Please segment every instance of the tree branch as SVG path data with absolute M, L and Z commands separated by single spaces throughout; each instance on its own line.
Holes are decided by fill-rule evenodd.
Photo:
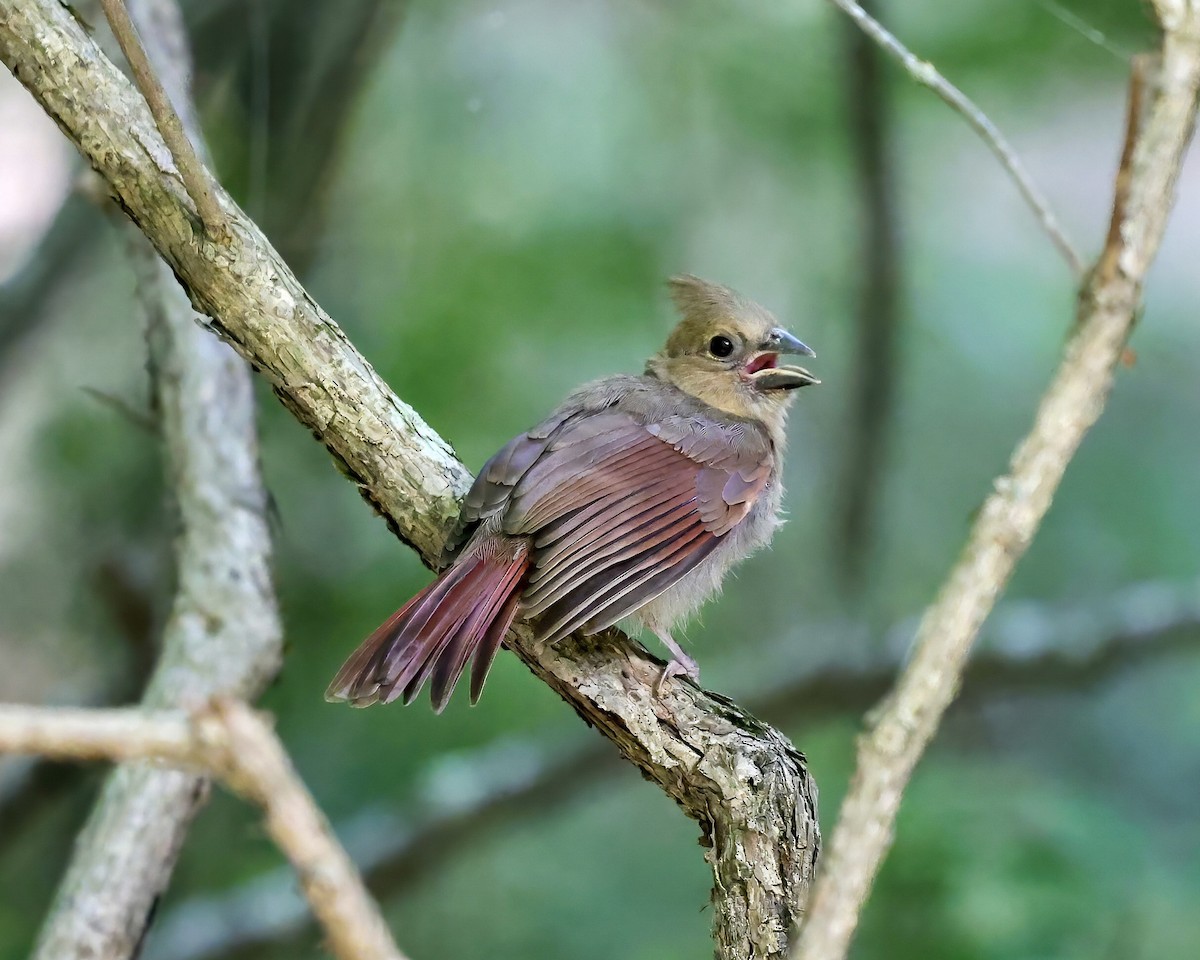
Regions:
M 598 743 L 566 753 L 553 752 L 537 742 L 502 740 L 451 758 L 457 782 L 466 778 L 470 801 L 448 808 L 442 784 L 443 760 L 434 761 L 416 783 L 406 816 L 398 820 L 372 807 L 338 825 L 337 834 L 345 838 L 373 894 L 383 903 L 419 884 L 461 850 L 475 850 L 512 823 L 545 817 L 549 811 L 618 780 L 616 757 Z M 1143 663 L 1186 652 L 1200 652 L 1200 581 L 1180 584 L 1150 580 L 1079 604 L 1013 600 L 1002 605 L 988 623 L 988 647 L 968 664 L 960 702 L 978 703 L 1013 694 L 1076 690 L 1106 682 Z M 313 921 L 302 898 L 290 896 L 291 878 L 286 871 L 271 871 L 219 894 L 189 897 L 158 921 L 151 956 L 179 960 L 210 960 L 258 957 L 268 945 L 298 941 Z M 913 624 L 904 622 L 886 632 L 884 661 L 865 668 L 829 667 L 787 681 L 751 700 L 753 712 L 795 724 L 812 724 L 865 711 L 887 691 L 899 668 Z M 366 835 L 370 841 L 357 853 L 349 838 Z
M 899 365 L 897 355 L 900 338 L 900 232 L 894 186 L 894 143 L 891 134 L 892 98 L 882 56 L 856 24 L 841 20 L 846 98 L 845 107 L 858 178 L 858 267 L 854 273 L 858 292 L 854 323 L 853 386 L 841 459 L 836 509 L 839 538 L 836 547 L 843 586 L 854 592 L 861 586 L 872 548 L 878 497 L 885 467 L 888 433 Z
M 1133 83 L 1134 108 L 1117 186 L 1110 240 L 1080 295 L 1076 325 L 1059 368 L 1039 407 L 1031 431 L 1015 451 L 1008 475 L 998 478 L 973 525 L 960 558 L 920 623 L 911 661 L 859 740 L 857 767 L 815 889 L 810 914 L 793 955 L 799 960 L 840 960 L 847 951 L 872 882 L 890 846 L 900 798 L 914 768 L 956 692 L 972 642 L 1042 520 L 1068 464 L 1090 426 L 1098 419 L 1112 386 L 1114 372 L 1139 312 L 1142 282 L 1158 248 L 1173 201 L 1174 185 L 1193 129 L 1200 88 L 1200 0 L 1156 0 L 1166 30 L 1158 62 L 1141 61 L 1135 70 L 1145 67 L 1154 93 L 1143 123 L 1136 105 L 1141 84 Z
M 302 19 L 285 0 L 270 3 L 271 32 L 265 44 L 271 51 L 290 51 L 283 67 L 270 69 L 266 165 L 272 170 L 266 210 L 257 217 L 295 272 L 304 275 L 319 246 L 329 208 L 329 190 L 355 110 L 355 97 L 367 84 L 402 21 L 407 8 L 407 0 L 348 0 L 313 6 Z M 23 269 L 0 286 L 0 365 L 42 319 L 49 286 L 70 272 L 82 253 L 89 248 L 103 219 L 95 202 L 76 186 Z M 209 74 L 229 73 L 235 86 L 247 86 L 247 76 L 259 76 L 264 66 L 239 41 L 245 32 L 246 4 L 240 0 L 227 0 L 194 10 L 194 45 Z M 70 6 L 85 20 L 100 13 L 96 0 L 78 0 Z M 181 103 L 171 94 L 186 129 L 190 130 L 186 99 Z M 330 38 L 320 58 L 307 53 L 321 42 L 313 38 Z M 173 85 L 159 67 L 169 93 Z M 185 48 L 180 63 L 189 63 Z M 249 135 L 241 126 L 236 134 Z
M 225 238 L 224 217 L 211 189 L 211 175 L 200 159 L 184 126 L 172 105 L 171 99 L 151 64 L 123 0 L 99 0 L 110 27 L 130 67 L 135 81 L 146 101 L 162 139 L 168 147 L 177 170 L 210 237 L 215 240 Z
M 318 436 L 395 532 L 431 562 L 437 555 L 471 477 L 439 436 L 391 392 L 333 322 L 306 293 L 257 228 L 216 188 L 233 238 L 218 249 L 196 231 L 185 191 L 153 161 L 160 140 L 142 100 L 56 0 L 0 0 L 0 56 L 82 151 L 188 289 L 194 305 L 271 382 L 283 403 Z M 819 843 L 815 791 L 803 757 L 786 738 L 729 701 L 675 678 L 653 693 L 663 663 L 615 630 L 594 638 L 575 637 L 542 651 L 525 628 L 509 634 L 510 648 L 700 824 L 715 878 L 714 913 L 718 951 L 723 958 L 783 957 L 789 931 L 802 915 Z
M 244 363 L 230 349 L 199 330 L 184 291 L 144 239 L 132 231 L 129 245 L 141 303 L 147 313 L 150 362 L 168 473 L 183 531 L 176 545 L 178 589 L 164 636 L 163 652 L 143 699 L 144 706 L 193 708 L 218 695 L 253 697 L 277 673 L 281 655 L 281 630 L 271 582 L 269 532 L 265 516 L 266 497 L 259 471 L 252 382 Z M 158 898 L 166 888 L 192 818 L 207 792 L 206 779 L 193 773 L 136 765 L 120 767 L 110 775 L 75 847 L 75 854 L 41 933 L 35 957 L 41 960 L 133 957 L 141 942 Z M 186 84 L 190 68 L 182 19 L 173 0 L 136 0 L 135 10 L 153 59 L 161 63 L 185 123 L 194 129 Z
M 331 951 L 342 960 L 403 960 L 349 856 L 332 835 L 327 822 L 296 773 L 278 739 L 267 723 L 239 700 L 223 700 L 192 717 L 178 712 L 135 709 L 81 710 L 30 707 L 0 706 L 0 752 L 41 754 L 67 760 L 159 761 L 181 769 L 180 774 L 194 780 L 199 773 L 220 778 L 231 790 L 263 810 L 267 832 L 290 860 L 312 909 L 327 934 Z M 88 954 L 93 957 L 114 957 L 108 952 Z
M 98 692 L 92 706 L 106 706 L 128 703 L 141 695 L 152 672 L 159 653 L 159 636 L 148 585 L 138 582 L 124 557 L 117 553 L 103 558 L 94 572 L 95 588 L 119 625 L 121 638 L 126 644 L 125 666 Z M 61 799 L 76 792 L 86 782 L 83 768 L 37 759 L 7 778 L 0 778 L 0 822 L 6 826 L 0 833 L 0 862 L 4 859 L 10 844 L 23 837 L 34 821 L 52 811 Z
M 933 92 L 966 120 L 992 151 L 1011 178 L 1043 228 L 1068 264 L 1076 279 L 1083 279 L 1084 267 L 1082 259 L 1062 228 L 1047 199 L 1033 180 L 1013 148 L 998 128 L 974 102 L 944 77 L 932 64 L 917 57 L 870 15 L 854 0 L 828 0 L 845 13 L 875 43 L 902 66 L 913 79 Z

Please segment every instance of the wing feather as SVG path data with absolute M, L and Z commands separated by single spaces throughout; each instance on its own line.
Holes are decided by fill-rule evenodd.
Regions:
M 775 454 L 765 432 L 751 424 L 696 417 L 671 416 L 649 422 L 613 406 L 605 410 L 558 415 L 510 442 L 485 466 L 467 498 L 458 540 L 460 544 L 474 524 L 494 517 L 505 533 L 533 538 L 533 565 L 519 605 L 522 615 L 543 617 L 538 629 L 546 640 L 554 641 L 581 627 L 595 633 L 657 597 L 698 565 L 747 514 L 771 482 Z M 484 673 L 501 637 L 493 637 L 489 652 L 476 661 L 475 671 Z M 453 648 L 453 666 L 460 670 L 461 652 Z M 421 669 L 415 664 L 405 664 L 412 675 Z
M 568 594 L 573 589 L 595 573 L 612 570 L 625 561 L 645 555 L 662 544 L 694 529 L 696 525 L 694 514 L 686 504 L 671 511 L 665 512 L 643 526 L 621 531 L 601 542 L 582 556 L 582 563 L 559 563 L 550 575 L 537 579 L 537 570 L 532 578 L 522 601 L 530 613 L 536 615 Z

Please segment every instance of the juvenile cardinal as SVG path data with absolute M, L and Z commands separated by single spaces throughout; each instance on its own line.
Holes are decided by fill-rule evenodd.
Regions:
M 820 382 L 803 367 L 778 365 L 780 354 L 816 355 L 808 346 L 779 326 L 769 311 L 727 288 L 689 275 L 670 280 L 671 294 L 682 317 L 662 350 L 649 359 L 642 376 L 616 375 L 578 388 L 542 423 L 509 441 L 482 469 L 465 500 L 456 528 L 446 544 L 441 575 L 381 625 L 344 664 L 327 691 L 327 698 L 362 706 L 397 699 L 410 703 L 430 677 L 433 707 L 443 709 L 469 659 L 472 663 L 471 702 L 477 701 L 496 653 L 515 618 L 531 619 L 542 642 L 552 643 L 577 630 L 595 634 L 625 617 L 655 633 L 673 654 L 663 676 L 684 673 L 698 679 L 698 665 L 677 645 L 670 632 L 717 591 L 730 568 L 768 543 L 780 522 L 785 419 L 795 389 Z

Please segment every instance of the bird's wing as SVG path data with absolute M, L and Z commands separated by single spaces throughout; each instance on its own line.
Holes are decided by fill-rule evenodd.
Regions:
M 462 518 L 467 525 L 496 516 L 504 533 L 534 538 L 534 565 L 521 603 L 527 616 L 542 615 L 542 634 L 550 643 L 582 627 L 592 633 L 605 628 L 656 597 L 697 566 L 746 515 L 770 481 L 773 464 L 772 447 L 762 432 L 746 425 L 675 416 L 646 424 L 623 412 L 609 410 L 584 416 L 570 415 L 514 439 L 485 467 L 467 499 Z

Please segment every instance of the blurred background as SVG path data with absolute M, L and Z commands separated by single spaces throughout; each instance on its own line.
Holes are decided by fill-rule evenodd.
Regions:
M 799 396 L 790 426 L 788 524 L 686 634 L 706 681 L 788 732 L 813 765 L 827 836 L 853 763 L 853 737 L 906 651 L 913 622 L 952 563 L 973 513 L 1028 424 L 1073 320 L 1073 278 L 999 166 L 958 116 L 875 54 L 829 5 L 810 0 L 774 2 L 322 0 L 185 3 L 197 59 L 195 89 L 219 174 L 377 370 L 475 467 L 583 380 L 640 367 L 672 324 L 663 279 L 682 270 L 725 282 L 764 303 L 820 354 L 811 366 L 825 383 Z M 1200 159 L 1194 153 L 1109 410 L 1073 462 L 1053 509 L 982 638 L 975 666 L 902 807 L 897 837 L 853 950 L 858 959 L 1193 957 L 1200 948 L 1200 413 Z M 261 389 L 262 460 L 276 509 L 276 568 L 288 639 L 284 672 L 264 699 L 307 782 L 362 865 L 410 957 L 671 960 L 709 955 L 708 874 L 696 829 L 512 658 L 502 654 L 478 708 L 458 697 L 440 718 L 422 706 L 354 711 L 322 702 L 324 686 L 347 652 L 430 576 L 334 470 L 324 450 Z M 7 72 L 0 90 L 0 700 L 53 704 L 130 703 L 149 672 L 171 591 L 172 514 L 149 416 L 141 324 L 117 217 L 88 198 L 74 151 Z M 1121 138 L 1129 56 L 1155 43 L 1148 13 L 1131 0 L 892 2 L 874 5 L 886 24 L 976 100 L 1011 138 L 1089 260 L 1104 237 Z M 321 956 L 289 873 L 248 808 L 218 791 L 194 828 L 143 954 L 148 959 Z M 104 770 L 10 761 L 0 764 L 0 958 L 27 952 Z

